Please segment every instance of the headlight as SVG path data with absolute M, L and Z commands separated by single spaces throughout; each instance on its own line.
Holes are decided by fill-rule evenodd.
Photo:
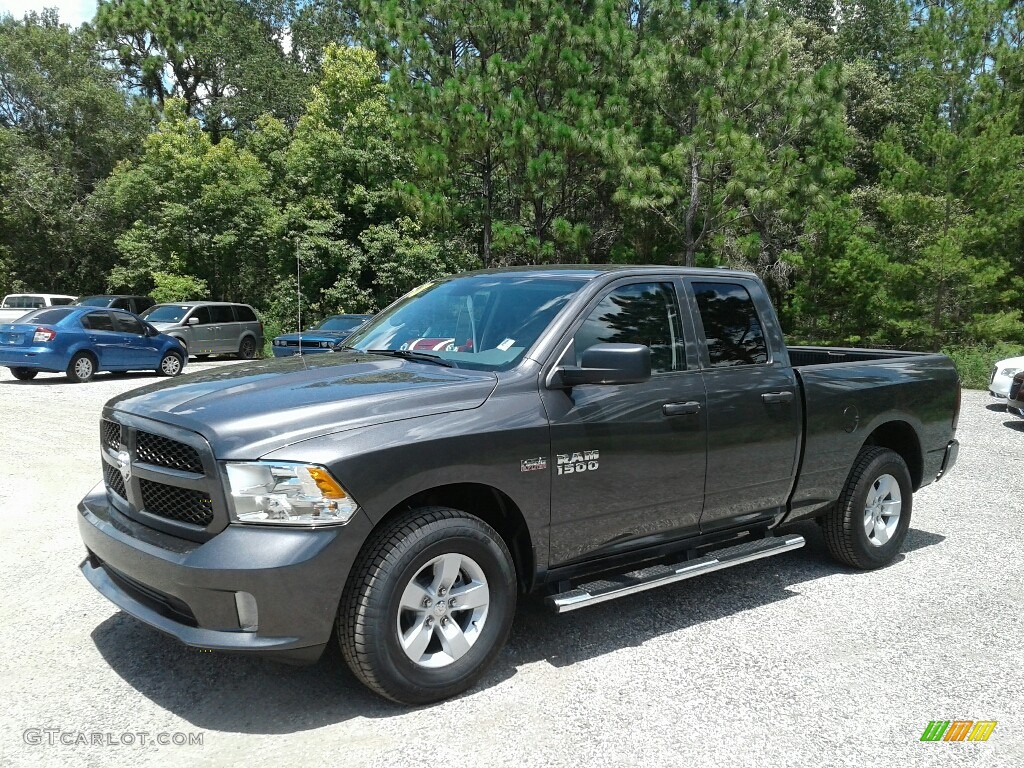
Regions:
M 321 348 L 330 348 L 331 346 L 331 342 L 327 341 L 322 341 L 318 343 Z
M 1002 375 L 1012 378 L 1022 369 L 1018 368 L 1008 368 L 1001 371 Z
M 325 468 L 319 466 L 284 462 L 242 462 L 225 464 L 234 515 L 236 522 L 313 527 L 347 523 L 359 506 Z
M 281 340 L 277 339 L 273 339 L 272 342 L 272 346 L 283 346 L 284 342 Z

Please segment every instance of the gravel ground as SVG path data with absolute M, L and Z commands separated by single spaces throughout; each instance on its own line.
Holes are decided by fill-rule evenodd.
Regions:
M 1024 621 L 1019 529 L 1023 515 L 1024 421 L 993 409 L 985 393 L 965 392 L 959 435 L 963 446 L 959 464 L 947 479 L 918 493 L 905 553 L 893 566 L 872 573 L 853 572 L 830 562 L 815 525 L 797 527 L 809 540 L 805 549 L 558 617 L 531 600 L 519 610 L 511 640 L 496 665 L 476 689 L 455 701 L 408 711 L 372 696 L 351 677 L 335 653 L 306 669 L 189 650 L 123 614 L 92 590 L 76 569 L 83 556 L 75 519 L 77 501 L 100 477 L 97 422 L 102 404 L 111 396 L 151 381 L 150 375 L 100 376 L 89 385 L 70 385 L 56 375 L 21 384 L 0 368 L 0 465 L 9 467 L 0 486 L 0 686 L 0 765 L 64 766 L 265 764 L 307 766 L 692 766 L 914 766 L 1024 766 Z M 923 743 L 918 740 L 930 720 L 998 720 L 986 743 Z M 155 745 L 157 735 L 198 734 L 203 744 Z

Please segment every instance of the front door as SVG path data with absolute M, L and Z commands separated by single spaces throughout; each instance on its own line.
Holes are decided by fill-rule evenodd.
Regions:
M 697 531 L 704 493 L 707 405 L 695 348 L 684 341 L 675 280 L 665 279 L 626 280 L 612 285 L 584 314 L 561 358 L 561 364 L 578 364 L 584 350 L 595 343 L 624 342 L 645 344 L 652 349 L 652 378 L 644 383 L 621 385 L 581 385 L 569 390 L 541 390 L 551 425 L 552 467 L 550 565 L 554 566 L 658 542 Z
M 127 369 L 155 369 L 159 366 L 161 349 L 154 337 L 148 334 L 145 326 L 135 317 L 126 313 L 114 312 L 115 323 L 122 335 L 122 359 L 120 364 Z

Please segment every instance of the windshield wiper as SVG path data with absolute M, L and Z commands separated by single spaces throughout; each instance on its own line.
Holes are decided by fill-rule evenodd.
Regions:
M 377 354 L 432 363 L 446 367 L 453 368 L 459 367 L 454 362 L 444 359 L 437 355 L 413 350 L 365 349 L 367 350 L 356 350 L 373 354 Z

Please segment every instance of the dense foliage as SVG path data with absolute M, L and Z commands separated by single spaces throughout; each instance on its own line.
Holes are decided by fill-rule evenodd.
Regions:
M 52 12 L 0 18 L 0 293 L 25 289 L 83 293 L 111 291 L 248 301 L 277 329 L 293 327 L 301 295 L 303 317 L 375 310 L 426 278 L 480 266 L 565 262 L 724 265 L 755 270 L 767 280 L 791 336 L 814 342 L 930 348 L 1024 342 L 1020 307 L 1024 283 L 1024 64 L 1021 9 L 1013 0 L 701 0 L 582 0 L 101 0 L 94 23 L 70 30 Z

